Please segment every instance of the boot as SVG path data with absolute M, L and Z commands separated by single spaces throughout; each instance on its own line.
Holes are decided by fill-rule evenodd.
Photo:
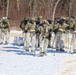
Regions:
M 7 43 L 9 42 L 5 41 L 5 45 L 9 44 Z
M 60 51 L 64 52 L 64 49 L 60 49 Z

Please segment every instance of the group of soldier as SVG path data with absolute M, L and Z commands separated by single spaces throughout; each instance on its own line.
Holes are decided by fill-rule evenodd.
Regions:
M 67 34 L 69 33 L 73 34 L 72 35 L 71 43 L 74 47 L 75 45 L 76 29 L 76 17 L 73 17 L 73 16 L 69 18 L 67 17 L 61 16 L 54 19 L 54 23 L 52 20 L 47 20 L 45 19 L 41 16 L 37 17 L 27 17 L 22 20 L 20 24 L 20 28 L 22 29 L 23 34 L 23 38 L 24 46 L 23 46 L 25 51 L 30 51 L 34 53 L 35 53 L 36 48 L 39 47 L 40 51 L 40 53 L 39 51 L 40 56 L 44 56 L 46 55 L 47 47 L 49 47 L 53 48 L 55 44 L 55 46 L 56 51 L 64 51 L 64 43 L 68 43 L 69 45 L 69 42 L 67 40 Z M 10 35 L 9 36 L 10 32 L 10 28 L 9 21 L 7 17 L 2 17 L 0 20 L 0 44 L 7 44 L 9 43 L 9 39 Z M 53 36 L 51 35 L 54 34 L 54 38 L 52 39 Z M 62 39 L 63 37 L 64 35 L 64 40 Z M 31 50 L 30 48 L 31 45 Z
M 46 55 L 47 47 L 53 47 L 54 43 L 55 43 L 56 52 L 57 51 L 64 51 L 64 44 L 61 44 L 60 40 L 61 41 L 62 34 L 66 34 L 70 33 L 75 34 L 76 24 L 75 19 L 76 21 L 76 18 L 75 17 L 71 17 L 69 21 L 69 18 L 67 17 L 62 17 L 64 16 L 55 18 L 54 25 L 52 20 L 47 20 L 45 19 L 41 16 L 38 17 L 33 17 L 29 18 L 29 17 L 24 18 L 21 22 L 20 27 L 21 28 L 23 32 L 24 42 L 24 49 L 25 51 L 29 51 L 30 46 L 31 44 L 31 52 L 35 53 L 36 47 L 39 47 L 40 49 L 40 54 L 38 55 L 43 56 L 45 56 Z M 53 32 L 55 36 L 54 37 L 54 41 L 51 42 L 52 34 Z
M 10 35 L 9 36 L 10 32 L 10 28 L 9 21 L 7 17 L 2 17 L 0 20 L 0 44 L 8 44 L 9 43 L 9 39 Z

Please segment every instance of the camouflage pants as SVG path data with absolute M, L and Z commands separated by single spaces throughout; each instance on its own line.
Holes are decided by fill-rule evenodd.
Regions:
M 76 33 L 72 33 L 72 36 L 70 48 L 70 52 L 74 53 L 75 52 L 76 54 Z
M 61 41 L 62 33 L 57 33 L 56 36 L 56 41 L 55 45 L 56 49 L 61 50 L 59 49 L 63 49 L 63 46 L 64 44 L 62 39 Z
M 5 42 L 9 43 L 10 32 L 8 32 L 8 29 L 1 29 L 2 40 L 0 40 L 4 43 L 7 43 Z
M 27 49 L 29 49 L 31 38 L 30 37 L 30 33 L 24 33 L 24 37 L 23 35 L 24 39 L 24 47 L 25 51 Z
M 48 39 L 46 38 L 42 38 L 44 37 L 40 36 L 40 52 L 46 52 L 48 44 Z
M 35 50 L 36 40 L 36 35 L 32 35 L 32 33 L 28 33 L 30 32 L 24 34 L 24 49 L 30 49 L 30 45 L 31 46 L 31 50 L 34 51 Z
M 31 41 L 31 50 L 34 51 L 35 51 L 36 41 L 36 34 L 30 33 Z
M 36 47 L 39 47 L 40 43 L 39 34 L 36 34 Z

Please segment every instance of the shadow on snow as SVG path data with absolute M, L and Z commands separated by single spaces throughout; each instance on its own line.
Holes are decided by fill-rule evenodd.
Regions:
M 7 46 L 2 48 L 6 49 L 8 50 L 1 50 L 3 51 L 10 52 L 14 52 L 19 55 L 27 55 L 36 56 L 37 54 L 36 53 L 34 54 L 30 52 L 27 52 L 20 48 L 19 47 L 21 46 L 15 45 L 11 45 L 13 46 Z M 61 51 L 56 51 L 56 49 L 48 48 L 46 52 L 47 53 L 67 53 L 67 51 L 63 51 L 65 52 Z M 36 48 L 36 52 L 39 51 L 39 48 Z M 10 48 L 11 48 L 11 49 L 10 50 Z

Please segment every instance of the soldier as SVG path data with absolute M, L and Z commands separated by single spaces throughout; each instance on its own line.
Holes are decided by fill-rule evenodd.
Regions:
M 10 26 L 9 21 L 7 17 L 3 17 L 2 20 L 2 26 L 1 30 L 2 36 L 2 42 L 4 42 L 6 44 L 10 43 L 9 42 L 9 38 L 10 30 Z
M 31 21 L 29 24 L 29 30 L 31 39 L 30 44 L 31 42 L 31 52 L 35 53 L 35 49 L 36 41 L 36 21 L 35 23 L 36 20 L 34 16 L 33 18 L 32 16 Z
M 48 44 L 49 31 L 49 28 L 46 22 L 44 22 L 39 26 L 38 30 L 40 34 L 39 39 L 40 37 L 40 55 L 38 56 L 42 56 L 46 55 L 46 52 Z
M 29 29 L 29 21 L 25 24 L 23 22 L 24 29 L 23 30 L 24 36 L 23 34 L 24 42 L 24 49 L 25 51 L 29 51 L 30 41 L 31 41 Z M 28 41 L 28 39 L 29 39 L 29 40 Z
M 56 50 L 59 51 L 64 51 L 63 46 L 64 48 L 64 44 L 63 40 L 61 40 L 62 35 L 65 31 L 65 30 L 68 25 L 67 25 L 65 20 L 63 19 L 61 19 L 61 20 L 56 23 L 58 24 L 55 24 L 54 30 L 57 29 L 56 38 Z
M 51 48 L 51 43 L 52 31 L 53 30 L 52 25 L 52 21 L 50 20 L 46 20 L 49 22 L 47 23 L 49 26 L 49 33 L 48 44 L 48 48 Z
M 40 35 L 37 31 L 37 27 L 38 29 L 39 25 L 43 23 L 43 17 L 41 16 L 39 16 L 36 21 L 36 26 L 37 24 L 36 29 L 36 47 L 40 47 L 40 42 L 39 35 Z
M 30 22 L 29 20 L 25 27 L 25 31 L 24 42 L 24 49 L 27 51 L 29 51 L 30 43 L 31 45 L 31 52 L 35 53 L 35 49 L 36 41 L 36 33 L 35 35 L 36 28 L 36 24 L 34 16 L 33 18 L 31 18 Z M 29 40 L 28 41 L 28 39 L 29 39 Z
M 40 22 L 40 18 L 38 18 L 40 17 L 36 18 L 36 47 L 40 47 L 40 45 L 39 34 L 37 30 L 37 29 L 39 26 Z
M 54 35 L 54 40 L 52 42 L 52 47 L 53 47 L 56 40 L 56 36 L 59 29 L 59 24 L 56 18 L 54 21 L 53 31 L 55 36 Z
M 21 22 L 20 25 L 21 30 L 22 28 L 22 32 L 24 44 L 24 50 L 29 51 L 30 41 L 30 33 L 28 31 L 29 27 L 29 23 L 30 19 L 29 17 L 25 17 Z M 29 40 L 28 41 L 28 39 L 29 39 Z
M 76 36 L 76 24 L 75 19 L 71 19 L 70 26 L 70 32 L 72 35 L 71 44 L 70 49 L 71 51 L 69 52 L 73 53 L 76 52 L 76 47 L 75 49 L 76 43 L 75 44 L 76 38 L 75 40 Z M 72 45 L 72 49 L 71 47 Z

